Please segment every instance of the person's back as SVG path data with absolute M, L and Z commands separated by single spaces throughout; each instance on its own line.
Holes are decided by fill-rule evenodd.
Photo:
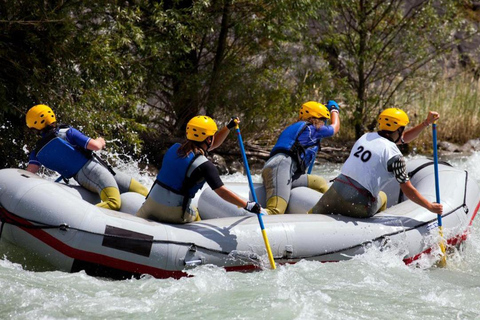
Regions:
M 238 119 L 234 118 L 220 132 L 212 118 L 205 116 L 198 116 L 193 118 L 188 122 L 186 130 L 186 140 L 181 144 L 177 143 L 170 147 L 164 156 L 161 167 L 154 184 L 146 200 L 136 214 L 140 217 L 167 223 L 186 223 L 201 219 L 197 209 L 191 203 L 195 195 L 206 183 L 224 200 L 255 213 L 260 213 L 260 206 L 255 202 L 243 200 L 225 187 L 214 164 L 206 158 L 207 152 L 221 145 Z
M 349 156 L 341 169 L 341 173 L 353 179 L 362 185 L 373 195 L 378 194 L 387 182 L 394 178 L 393 172 L 388 170 L 389 166 L 388 162 L 397 157 L 402 157 L 402 153 L 398 148 L 395 143 L 380 135 L 376 132 L 371 132 L 363 135 L 354 145 Z
M 306 102 L 301 106 L 299 114 L 299 121 L 287 127 L 280 135 L 270 154 L 270 158 L 266 163 L 262 171 L 263 183 L 265 187 L 267 201 L 265 210 L 269 215 L 285 213 L 290 197 L 291 189 L 303 186 L 308 187 L 323 193 L 328 189 L 328 184 L 325 179 L 317 175 L 307 174 L 307 170 L 313 167 L 322 139 L 330 137 L 337 133 L 340 127 L 340 121 L 338 115 L 338 104 L 330 99 L 328 106 L 312 101 Z M 325 125 L 330 118 L 333 125 Z
M 387 197 L 381 189 L 392 179 L 396 179 L 402 191 L 409 199 L 435 213 L 440 214 L 443 210 L 441 204 L 432 203 L 425 199 L 412 185 L 406 172 L 406 164 L 403 156 L 396 144 L 404 142 L 404 137 L 411 141 L 418 135 L 424 126 L 417 126 L 404 133 L 405 128 L 409 121 L 406 113 L 399 109 L 391 108 L 383 111 L 378 118 L 379 126 L 379 132 L 364 134 L 354 145 L 347 160 L 342 167 L 341 172 L 329 189 L 311 210 L 312 213 L 323 214 L 340 214 L 360 218 L 369 218 L 378 212 L 386 209 Z M 432 122 L 439 118 L 437 113 L 430 113 L 428 118 Z
M 121 200 L 120 193 L 128 191 L 136 192 L 146 196 L 149 190 L 132 178 L 120 172 L 116 172 L 99 159 L 93 152 L 101 150 L 105 147 L 105 140 L 101 137 L 94 139 L 88 137 L 78 130 L 72 127 L 57 124 L 56 116 L 48 105 L 37 105 L 29 109 L 26 115 L 26 123 L 29 128 L 36 131 L 41 137 L 35 149 L 30 155 L 27 170 L 36 174 L 42 165 L 59 173 L 66 180 L 73 178 L 83 187 L 90 191 L 98 193 L 102 201 L 97 206 L 114 210 L 119 210 L 121 206 Z

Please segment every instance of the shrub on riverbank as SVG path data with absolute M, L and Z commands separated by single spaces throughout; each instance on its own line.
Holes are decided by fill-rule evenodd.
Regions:
M 447 141 L 461 145 L 472 139 L 480 138 L 480 110 L 478 103 L 480 100 L 479 81 L 471 75 L 463 74 L 451 79 L 444 79 L 431 85 L 429 89 L 422 92 L 417 99 L 406 107 L 409 113 L 411 120 L 411 125 L 415 125 L 422 121 L 426 116 L 429 110 L 434 110 L 440 113 L 441 117 L 437 125 L 438 139 L 441 141 Z M 414 145 L 421 150 L 431 150 L 432 134 L 430 130 L 420 136 L 416 141 Z
M 470 140 L 480 138 L 480 97 L 480 82 L 473 74 L 461 74 L 454 77 L 444 78 L 432 83 L 425 84 L 414 93 L 401 91 L 395 98 L 395 103 L 390 106 L 400 108 L 406 111 L 410 118 L 409 128 L 416 126 L 424 120 L 430 110 L 440 112 L 441 118 L 437 124 L 438 140 L 462 145 Z M 353 125 L 345 120 L 352 117 L 347 105 L 341 115 L 342 127 L 338 135 L 331 141 L 335 145 L 346 145 L 356 140 Z M 426 130 L 415 140 L 409 144 L 409 150 L 414 150 L 419 153 L 431 153 L 432 147 L 432 128 Z M 376 130 L 374 123 L 367 126 L 370 131 Z

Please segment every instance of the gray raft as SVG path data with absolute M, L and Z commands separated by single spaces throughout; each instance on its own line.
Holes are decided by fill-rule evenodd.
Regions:
M 228 271 L 249 271 L 269 266 L 265 248 L 257 217 L 223 201 L 209 187 L 201 191 L 195 200 L 203 220 L 183 225 L 164 224 L 146 220 L 133 215 L 144 200 L 142 196 L 132 193 L 122 194 L 122 213 L 100 208 L 91 204 L 99 201 L 97 196 L 80 188 L 52 182 L 20 169 L 1 169 L 0 174 L 0 243 L 10 248 L 22 248 L 27 255 L 19 261 L 27 268 L 41 260 L 53 269 L 71 272 L 85 270 L 88 274 L 113 278 L 124 278 L 146 274 L 161 278 L 187 276 L 189 268 L 208 264 L 223 267 Z M 363 253 L 369 245 L 402 247 L 404 263 L 410 263 L 424 254 L 438 251 L 438 232 L 436 215 L 404 198 L 401 194 L 397 183 L 394 181 L 384 189 L 389 199 L 387 210 L 369 219 L 354 219 L 338 215 L 317 215 L 305 214 L 322 195 L 307 188 L 293 189 L 287 214 L 278 216 L 262 216 L 276 264 L 294 263 L 303 259 L 327 262 L 346 260 Z M 445 236 L 450 246 L 457 246 L 467 238 L 471 224 L 479 208 L 480 194 L 478 185 L 466 172 L 441 163 L 439 169 L 442 203 L 444 207 L 443 223 Z M 412 183 L 430 201 L 435 201 L 435 186 L 432 160 L 422 159 L 408 162 Z M 250 197 L 247 183 L 231 183 L 226 186 L 244 197 Z M 255 186 L 260 202 L 264 201 L 264 188 L 259 183 Z M 15 261 L 15 250 L 6 250 L 5 255 Z

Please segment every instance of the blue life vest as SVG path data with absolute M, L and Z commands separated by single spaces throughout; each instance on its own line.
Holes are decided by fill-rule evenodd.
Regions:
M 297 161 L 298 169 L 301 173 L 305 173 L 306 169 L 313 163 L 320 148 L 320 140 L 317 140 L 307 145 L 302 145 L 298 140 L 300 135 L 307 127 L 311 123 L 303 121 L 299 121 L 287 127 L 280 135 L 275 145 L 271 151 L 270 156 L 271 157 L 279 153 L 285 153 Z
M 195 169 L 201 164 L 208 160 L 204 156 L 196 155 L 192 152 L 191 152 L 185 157 L 179 155 L 178 150 L 181 145 L 178 142 L 169 148 L 164 156 L 161 169 L 156 178 L 156 183 L 169 190 L 177 194 L 185 196 L 189 198 L 193 198 L 197 192 L 203 187 L 205 180 L 194 182 L 192 186 L 187 190 L 187 181 L 194 169 Z
M 43 165 L 49 169 L 56 171 L 66 179 L 70 178 L 77 174 L 80 169 L 88 162 L 91 157 L 89 157 L 86 150 L 83 151 L 76 148 L 66 141 L 58 136 L 58 128 L 46 134 L 39 142 L 36 149 L 36 157 Z

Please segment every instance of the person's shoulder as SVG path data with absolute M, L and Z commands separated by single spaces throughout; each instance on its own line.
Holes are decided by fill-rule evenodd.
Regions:
M 67 134 L 71 135 L 80 136 L 86 136 L 83 132 L 76 128 L 71 126 L 69 126 L 65 129 L 67 130 Z
M 323 125 L 318 128 L 312 125 L 315 131 L 321 134 L 328 135 L 330 135 L 329 136 L 334 134 L 334 130 L 335 130 L 333 126 L 331 125 Z
M 209 159 L 202 155 L 198 157 L 197 157 L 196 161 L 200 161 L 200 164 L 196 167 L 194 171 L 199 171 L 204 176 L 217 176 L 218 174 L 218 169 Z M 200 159 L 198 158 L 203 157 Z
M 198 166 L 204 166 L 211 167 L 211 166 L 215 167 L 215 165 L 205 156 L 201 154 L 195 157 L 195 161 L 196 161 L 201 164 Z
M 363 134 L 362 138 L 369 140 L 367 141 L 377 140 L 381 143 L 390 144 L 388 143 L 395 144 L 386 138 L 384 137 L 383 137 L 376 131 L 372 132 L 368 132 Z

